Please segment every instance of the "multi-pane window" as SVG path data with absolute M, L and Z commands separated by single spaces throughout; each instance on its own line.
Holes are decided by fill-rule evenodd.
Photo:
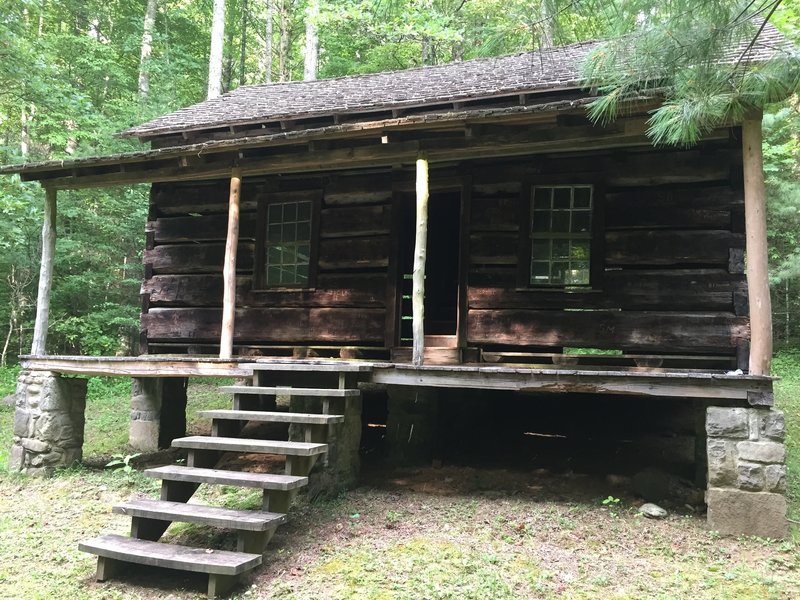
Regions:
M 267 208 L 264 271 L 264 282 L 267 287 L 303 287 L 308 285 L 311 254 L 311 246 L 313 203 L 309 201 L 298 201 L 296 202 L 278 202 L 269 204 Z
M 532 191 L 530 232 L 531 242 L 530 284 L 545 286 L 588 286 L 590 282 L 590 264 L 592 217 L 592 185 L 555 185 L 551 186 L 535 186 Z

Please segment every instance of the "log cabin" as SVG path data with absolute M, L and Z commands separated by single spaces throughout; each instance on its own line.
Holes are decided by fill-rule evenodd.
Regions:
M 131 442 L 148 449 L 172 444 L 189 451 L 188 465 L 150 470 L 164 482 L 161 501 L 119 509 L 133 517 L 132 537 L 102 536 L 81 547 L 98 555 L 98 579 L 106 579 L 125 561 L 207 571 L 211 597 L 227 589 L 240 573 L 257 565 L 272 532 L 309 476 L 327 469 L 340 484 L 356 481 L 362 424 L 383 426 L 388 456 L 430 461 L 438 438 L 468 451 L 435 417 L 450 418 L 468 405 L 476 423 L 536 418 L 545 423 L 584 420 L 583 433 L 621 421 L 620 437 L 657 426 L 674 451 L 682 434 L 688 441 L 691 476 L 708 491 L 709 522 L 716 530 L 781 537 L 786 533 L 782 415 L 772 408 L 771 331 L 767 279 L 760 113 L 717 127 L 692 148 L 655 148 L 646 134 L 656 97 L 629 103 L 623 117 L 603 127 L 589 122 L 585 108 L 597 96 L 580 85 L 579 65 L 595 43 L 582 43 L 543 51 L 386 73 L 245 87 L 121 132 L 151 146 L 142 152 L 2 167 L 46 190 L 43 259 L 35 339 L 18 392 L 19 440 L 12 451 L 12 466 L 31 472 L 42 467 L 36 451 L 35 394 L 45 384 L 64 390 L 65 414 L 74 415 L 80 394 L 62 375 L 114 374 L 134 377 Z M 151 182 L 144 254 L 140 357 L 49 357 L 45 349 L 57 190 Z M 212 436 L 185 436 L 186 376 L 252 376 L 252 387 L 232 386 L 233 411 L 211 411 Z M 212 562 L 156 542 L 173 519 L 240 529 L 236 552 Z M 233 483 L 265 490 L 262 517 L 181 510 L 200 483 Z M 209 472 L 224 451 L 286 454 L 285 479 Z M 243 422 L 292 422 L 302 430 L 299 439 L 271 442 L 243 437 Z M 780 41 L 769 28 L 750 58 L 766 59 Z M 63 462 L 81 457 L 82 413 L 77 441 L 55 457 Z M 277 409 L 281 395 L 297 398 L 288 414 Z

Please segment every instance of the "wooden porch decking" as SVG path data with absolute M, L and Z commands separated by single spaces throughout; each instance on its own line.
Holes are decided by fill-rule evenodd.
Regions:
M 70 375 L 146 377 L 247 377 L 253 374 L 253 365 L 285 371 L 318 371 L 361 372 L 365 381 L 387 385 L 497 390 L 537 393 L 579 393 L 629 395 L 648 397 L 682 397 L 733 401 L 752 406 L 771 406 L 773 402 L 773 381 L 777 378 L 698 369 L 630 368 L 593 366 L 576 368 L 547 368 L 506 364 L 502 365 L 484 363 L 416 366 L 404 363 L 349 360 L 291 359 L 255 359 L 251 357 L 236 357 L 229 359 L 200 356 L 170 356 L 149 355 L 136 357 L 30 356 L 21 357 L 24 368 Z

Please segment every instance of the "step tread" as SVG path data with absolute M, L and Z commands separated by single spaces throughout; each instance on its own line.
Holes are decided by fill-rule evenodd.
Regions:
M 280 360 L 270 359 L 272 360 L 262 362 L 244 363 L 238 366 L 243 369 L 251 369 L 255 371 L 279 371 L 288 372 L 292 371 L 333 372 L 366 372 L 370 371 L 374 368 L 374 364 L 369 362 L 355 362 L 328 360 L 329 361 L 311 360 Z
M 112 510 L 117 514 L 161 520 L 198 523 L 239 530 L 258 531 L 264 531 L 286 522 L 286 515 L 278 513 L 252 510 L 239 510 L 222 507 L 147 499 L 131 500 L 114 506 Z
M 312 388 L 281 386 L 222 386 L 218 390 L 223 393 L 246 395 L 277 395 L 328 397 L 355 397 L 360 396 L 360 390 L 355 388 L 344 389 L 332 388 Z
M 149 541 L 108 534 L 79 543 L 79 550 L 85 552 L 108 558 L 134 563 L 175 569 L 194 572 L 228 575 L 237 575 L 260 565 L 262 561 L 262 555 L 218 550 L 210 550 Z
M 243 472 L 190 467 L 177 465 L 169 465 L 145 470 L 144 474 L 150 477 L 174 481 L 185 481 L 199 483 L 205 483 L 284 491 L 295 489 L 307 485 L 309 479 L 305 477 L 277 474 Z
M 275 422 L 302 424 L 325 425 L 339 423 L 344 422 L 344 415 L 331 415 L 307 413 L 278 412 L 270 411 L 236 410 L 229 410 L 220 409 L 216 410 L 199 411 L 200 416 L 211 419 L 216 419 L 248 421 Z
M 327 444 L 302 442 L 298 442 L 210 436 L 190 436 L 172 440 L 172 446 L 177 448 L 200 449 L 253 453 L 262 453 L 297 456 L 310 456 L 326 453 L 328 448 Z

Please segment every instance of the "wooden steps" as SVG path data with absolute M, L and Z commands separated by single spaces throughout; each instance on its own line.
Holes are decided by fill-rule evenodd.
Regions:
M 221 507 L 156 500 L 133 500 L 114 506 L 112 511 L 117 514 L 122 514 L 132 517 L 203 524 L 217 527 L 251 531 L 266 531 L 286 522 L 286 515 L 261 511 L 238 510 Z
M 209 574 L 208 595 L 213 598 L 225 593 L 237 584 L 239 575 L 261 564 L 262 555 L 276 528 L 287 520 L 286 514 L 298 490 L 308 484 L 308 476 L 318 459 L 329 451 L 328 441 L 337 437 L 330 429 L 346 422 L 343 414 L 328 414 L 333 405 L 342 413 L 361 392 L 356 388 L 358 373 L 371 370 L 372 364 L 341 361 L 275 362 L 242 365 L 253 369 L 253 383 L 281 383 L 308 380 L 311 373 L 322 372 L 322 378 L 313 377 L 315 382 L 330 380 L 331 388 L 310 388 L 282 385 L 226 386 L 220 389 L 233 395 L 233 410 L 206 410 L 201 415 L 212 420 L 212 436 L 190 436 L 173 440 L 172 447 L 188 450 L 187 465 L 168 465 L 145 470 L 144 475 L 162 480 L 161 500 L 137 499 L 114 506 L 113 512 L 131 517 L 131 538 L 107 534 L 80 544 L 79 550 L 98 555 L 97 580 L 104 581 L 127 562 Z M 157 542 L 173 521 L 231 529 L 237 534 L 237 552 L 185 547 Z M 263 490 L 262 510 L 241 510 L 187 503 L 200 485 L 224 485 Z M 285 474 L 264 473 L 213 468 L 225 452 L 285 455 Z M 260 401 L 252 396 L 287 395 L 304 398 L 310 409 L 320 411 L 302 413 L 249 410 Z M 249 422 L 284 423 L 299 426 L 289 431 L 305 441 L 268 440 L 246 437 L 242 435 L 258 435 L 264 428 L 245 428 L 243 424 Z M 295 379 L 291 375 L 296 371 L 300 372 Z
M 225 437 L 203 436 L 192 436 L 173 440 L 172 447 L 196 450 L 207 450 L 228 451 L 246 453 L 256 453 L 277 454 L 291 456 L 312 456 L 322 454 L 327 451 L 327 444 L 302 442 L 294 442 Z
M 144 470 L 146 476 L 168 481 L 173 481 L 235 486 L 268 490 L 289 491 L 305 486 L 308 482 L 308 478 L 299 476 L 233 471 L 171 465 Z
M 343 397 L 356 397 L 360 395 L 360 390 L 356 389 L 335 389 L 294 387 L 282 386 L 267 387 L 259 386 L 222 386 L 218 390 L 225 393 L 244 395 L 278 395 L 297 396 L 338 398 Z
M 274 423 L 284 423 L 314 425 L 325 425 L 336 424 L 344 422 L 344 416 L 340 415 L 334 415 L 301 413 L 266 411 L 238 410 L 214 410 L 200 411 L 199 415 L 206 418 L 223 420 L 250 421 Z
M 115 574 L 125 562 L 209 574 L 208 595 L 212 599 L 226 593 L 236 582 L 236 576 L 260 565 L 263 555 L 219 550 L 208 551 L 204 548 L 193 548 L 142 540 L 115 535 L 104 535 L 79 543 L 79 550 L 98 556 L 97 581 L 104 581 Z

